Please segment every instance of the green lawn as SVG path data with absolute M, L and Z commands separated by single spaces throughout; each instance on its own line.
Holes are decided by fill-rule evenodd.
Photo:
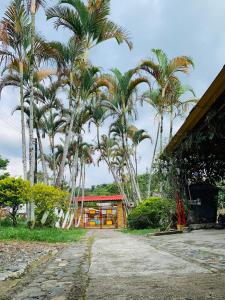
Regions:
M 73 242 L 78 241 L 81 237 L 85 235 L 86 231 L 87 230 L 81 229 L 77 229 L 65 230 L 53 228 L 40 228 L 31 230 L 23 226 L 19 226 L 15 228 L 11 227 L 0 226 L 0 241 L 7 241 L 11 240 L 22 241 L 30 241 L 34 242 L 36 241 L 40 242 L 57 243 L 62 243 Z
M 158 228 L 154 229 L 150 228 L 152 229 L 141 229 L 137 230 L 136 228 L 136 230 L 132 229 L 125 229 L 121 231 L 124 233 L 136 235 L 144 235 L 146 234 L 159 232 L 161 230 Z

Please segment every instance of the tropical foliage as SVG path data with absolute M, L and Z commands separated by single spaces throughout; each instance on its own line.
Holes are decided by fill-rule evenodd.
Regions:
M 49 225 L 54 226 L 55 223 L 57 219 L 55 212 L 62 209 L 65 211 L 68 205 L 68 193 L 61 190 L 60 189 L 53 186 L 50 186 L 41 183 L 34 185 L 31 190 L 33 201 L 34 199 L 35 207 L 35 212 L 38 226 L 39 225 Z
M 0 206 L 9 208 L 8 212 L 13 222 L 13 225 L 16 226 L 17 224 L 17 213 L 20 206 L 24 204 L 28 201 L 30 201 L 31 197 L 30 185 L 29 181 L 24 181 L 23 179 L 19 178 L 18 179 L 11 177 L 9 177 L 2 180 L 0 180 Z
M 128 226 L 132 229 L 158 228 L 165 230 L 173 225 L 173 220 L 176 216 L 175 201 L 158 198 L 151 198 L 144 201 L 138 206 L 134 209 L 132 211 L 128 216 Z
M 5 173 L 1 174 L 0 175 L 0 180 L 3 179 L 4 179 L 9 176 L 9 173 L 5 172 L 4 172 L 7 168 L 9 161 L 10 160 L 4 159 L 2 158 L 0 154 L 0 172 L 4 171 L 3 172 Z
M 110 0 L 59 0 L 56 6 L 45 9 L 45 3 L 51 5 L 50 1 L 36 0 L 25 1 L 21 0 L 12 0 L 0 23 L 0 60 L 3 77 L 0 82 L 0 93 L 7 85 L 19 88 L 19 98 L 15 105 L 15 111 L 20 111 L 21 119 L 21 138 L 23 173 L 23 178 L 29 180 L 32 187 L 38 179 L 41 185 L 35 185 L 27 205 L 28 223 L 32 228 L 35 224 L 35 211 L 38 222 L 45 223 L 48 217 L 56 206 L 65 210 L 64 193 L 51 186 L 66 189 L 71 195 L 61 226 L 68 229 L 73 222 L 76 208 L 75 196 L 85 196 L 86 168 L 95 162 L 97 155 L 97 164 L 106 164 L 115 184 L 108 193 L 118 192 L 123 195 L 127 209 L 141 203 L 146 194 L 150 195 L 152 191 L 152 177 L 153 163 L 158 154 L 163 151 L 164 124 L 165 115 L 170 116 L 170 140 L 173 136 L 173 120 L 184 113 L 188 105 L 193 102 L 194 93 L 191 88 L 183 85 L 178 73 L 186 74 L 193 65 L 193 61 L 188 56 L 181 56 L 169 59 L 161 49 L 152 49 L 155 59 L 145 59 L 138 65 L 123 73 L 116 68 L 107 73 L 103 73 L 100 67 L 94 66 L 89 60 L 89 50 L 107 40 L 115 40 L 118 44 L 125 43 L 131 50 L 133 46 L 128 31 L 110 19 Z M 148 103 L 158 119 L 157 136 L 154 142 L 154 152 L 148 178 L 148 187 L 139 180 L 139 147 L 142 142 L 152 142 L 153 131 L 149 133 L 145 130 L 136 126 L 137 108 L 144 102 Z M 53 19 L 56 30 L 65 29 L 71 36 L 65 44 L 56 41 L 46 41 L 36 30 L 36 14 L 39 9 L 44 9 L 48 20 Z M 85 133 L 94 127 L 97 135 L 92 144 L 86 141 Z M 35 170 L 34 137 L 36 137 L 39 151 L 38 170 Z M 186 100 L 185 93 L 191 93 L 191 97 Z M 142 93 L 143 86 L 147 90 Z

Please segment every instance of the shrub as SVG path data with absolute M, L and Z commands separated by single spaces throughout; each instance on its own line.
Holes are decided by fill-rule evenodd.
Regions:
M 56 218 L 54 211 L 55 211 L 55 208 L 61 209 L 65 209 L 68 203 L 68 193 L 60 189 L 53 186 L 49 186 L 41 183 L 38 183 L 32 187 L 32 196 L 35 203 L 35 209 L 36 221 L 38 225 L 45 223 L 45 225 L 51 226 L 55 224 Z M 43 214 L 48 213 L 46 221 L 43 222 Z
M 173 221 L 175 214 L 176 209 L 176 205 L 175 201 L 162 199 L 157 197 L 155 197 L 144 201 L 139 205 L 131 211 L 131 212 L 128 216 L 128 227 L 132 229 L 158 228 L 165 230 Z
M 30 183 L 20 178 L 17 179 L 12 177 L 9 177 L 2 180 L 0 180 L 0 205 L 4 207 L 9 207 L 10 209 L 9 211 L 9 215 L 12 220 L 14 226 L 18 225 L 17 224 L 17 214 L 20 204 L 24 204 L 30 200 Z

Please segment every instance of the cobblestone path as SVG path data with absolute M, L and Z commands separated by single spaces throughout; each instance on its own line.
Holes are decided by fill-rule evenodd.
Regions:
M 81 283 L 83 284 L 85 279 L 81 276 L 86 272 L 84 269 L 86 265 L 86 261 L 88 262 L 89 245 L 90 235 L 82 239 L 81 242 L 71 244 L 71 245 L 60 252 L 57 256 L 50 260 L 46 265 L 41 267 L 40 270 L 36 270 L 35 274 L 31 280 L 15 289 L 14 293 L 10 296 L 2 299 L 25 300 L 36 300 L 34 299 L 43 300 L 64 300 L 68 298 L 72 299 L 77 299 L 83 294 Z M 72 289 L 76 288 L 76 295 L 72 298 L 68 296 Z

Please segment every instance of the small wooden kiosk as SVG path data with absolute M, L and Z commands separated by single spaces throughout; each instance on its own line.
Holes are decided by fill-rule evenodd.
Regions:
M 84 228 L 109 229 L 120 228 L 124 228 L 126 223 L 126 217 L 125 210 L 123 202 L 124 196 L 122 195 L 113 195 L 111 196 L 86 196 L 82 199 L 82 197 L 77 198 L 78 205 L 77 218 L 81 215 L 80 227 Z M 83 200 L 83 209 L 82 206 L 82 200 Z

